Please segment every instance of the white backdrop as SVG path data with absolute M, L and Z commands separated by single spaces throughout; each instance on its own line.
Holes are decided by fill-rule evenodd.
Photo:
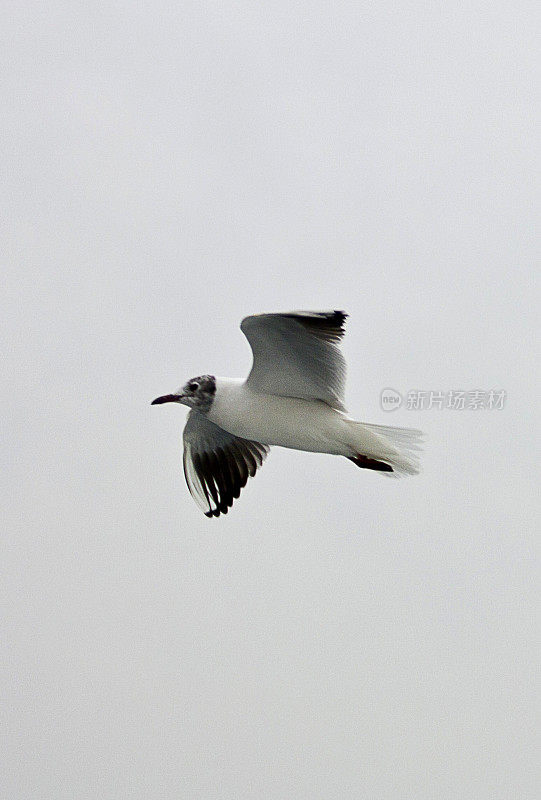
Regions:
M 535 174 L 538 110 L 534 95 L 534 3 L 419 3 L 73 2 L 13 4 L 2 27 L 2 309 L 5 348 L 1 397 L 6 445 L 2 451 L 4 620 L 2 796 L 14 798 L 188 800 L 357 800 L 501 800 L 537 798 L 533 740 L 533 628 L 538 458 L 533 460 L 533 429 L 538 416 L 532 344 Z M 181 474 L 181 437 L 185 408 L 150 408 L 150 401 L 202 372 L 240 377 L 250 369 L 250 351 L 237 325 L 244 314 L 296 308 L 344 308 L 351 314 L 344 346 L 349 366 L 347 402 L 353 415 L 368 421 L 419 427 L 429 434 L 421 477 L 393 482 L 357 469 L 344 459 L 275 450 L 227 517 L 208 521 L 190 499 Z M 399 390 L 507 390 L 503 410 L 381 410 L 378 395 L 385 386 Z

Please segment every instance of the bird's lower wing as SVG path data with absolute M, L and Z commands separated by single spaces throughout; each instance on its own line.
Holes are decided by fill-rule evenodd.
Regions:
M 253 477 L 271 448 L 260 443 L 234 436 L 210 421 L 206 415 L 195 410 L 190 410 L 183 436 L 184 445 L 183 464 L 185 477 L 190 493 L 207 517 L 218 517 L 220 513 L 225 514 L 239 496 L 249 477 Z

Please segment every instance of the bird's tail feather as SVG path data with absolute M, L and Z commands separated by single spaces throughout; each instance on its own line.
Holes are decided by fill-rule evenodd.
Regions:
M 419 430 L 366 423 L 350 420 L 351 436 L 350 445 L 356 450 L 356 455 L 350 459 L 359 466 L 377 470 L 383 475 L 392 476 L 401 475 L 413 475 L 419 473 L 419 452 L 421 448 L 423 434 Z M 372 459 L 377 464 L 386 464 L 392 466 L 392 471 L 379 466 L 369 464 Z

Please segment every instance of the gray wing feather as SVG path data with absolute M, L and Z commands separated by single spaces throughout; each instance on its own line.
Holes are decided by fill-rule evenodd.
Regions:
M 322 312 L 294 312 L 275 314 L 263 314 L 246 317 L 241 324 L 241 329 L 248 340 L 253 353 L 253 365 L 246 383 L 257 391 L 283 396 L 310 399 L 318 399 L 339 410 L 346 410 L 343 403 L 346 372 L 345 359 L 337 346 L 344 334 L 344 325 L 347 315 L 341 311 Z
M 253 477 L 271 448 L 260 443 L 234 436 L 210 421 L 204 414 L 192 408 L 188 416 L 183 436 L 184 447 L 183 462 L 185 478 L 191 495 L 207 517 L 218 517 L 220 513 L 225 514 L 239 496 L 249 477 Z

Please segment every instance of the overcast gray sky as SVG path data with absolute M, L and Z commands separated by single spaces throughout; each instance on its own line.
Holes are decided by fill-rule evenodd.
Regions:
M 181 2 L 12 3 L 2 21 L 2 318 L 5 332 L 1 398 L 6 444 L 2 451 L 4 624 L 2 796 L 22 799 L 287 800 L 532 800 L 538 797 L 533 736 L 535 561 L 539 457 L 533 458 L 539 391 L 531 377 L 539 363 L 532 343 L 539 99 L 534 85 L 536 3 Z M 180 463 L 185 408 L 150 406 L 150 400 L 201 373 L 246 375 L 252 356 L 237 324 L 246 313 L 293 309 L 345 308 L 350 314 L 344 348 L 349 366 L 347 401 L 352 415 L 367 421 L 421 427 L 429 436 L 420 477 L 393 482 L 357 469 L 345 459 L 276 449 L 226 518 L 206 520 L 187 493 Z M 381 410 L 378 395 L 385 386 L 399 390 L 507 390 L 503 410 Z

